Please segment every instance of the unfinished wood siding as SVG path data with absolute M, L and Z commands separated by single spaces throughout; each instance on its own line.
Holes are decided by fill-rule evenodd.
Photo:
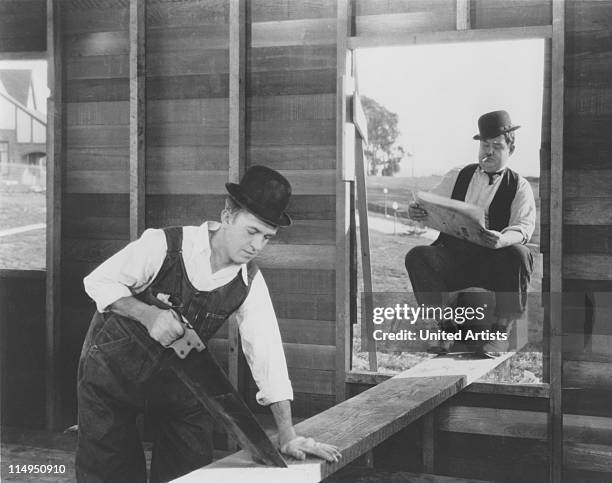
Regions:
M 293 188 L 293 195 L 288 210 L 294 223 L 289 229 L 280 229 L 275 239 L 267 246 L 258 262 L 269 288 L 279 322 L 295 396 L 294 413 L 306 417 L 334 404 L 335 349 L 335 229 L 336 123 L 335 119 L 336 63 L 336 2 L 327 0 L 304 2 L 297 0 L 254 0 L 247 3 L 247 19 L 251 34 L 247 39 L 246 122 L 247 158 L 248 166 L 262 164 L 278 170 L 288 178 Z
M 565 441 L 564 481 L 585 481 L 586 477 L 603 480 L 612 479 L 612 438 L 610 432 L 612 413 L 609 403 L 612 393 L 612 362 L 611 327 L 612 304 L 609 299 L 612 288 L 612 187 L 612 168 L 610 161 L 612 142 L 609 132 L 612 121 L 612 2 L 572 1 L 566 3 L 565 77 L 564 186 L 563 284 L 564 288 L 563 391 L 564 429 Z M 568 418 L 592 421 L 584 424 L 581 434 L 591 434 L 579 441 L 571 440 Z
M 46 49 L 46 0 L 0 0 L 0 53 L 7 52 L 23 53 L 30 52 L 39 52 L 44 53 Z
M 128 0 L 108 0 L 93 2 L 70 1 L 64 4 L 61 12 L 60 27 L 63 52 L 63 66 L 64 160 L 62 183 L 61 263 L 61 349 L 61 402 L 63 424 L 76 423 L 76 375 L 78 358 L 83 340 L 95 307 L 84 292 L 82 280 L 85 275 L 129 241 L 129 40 L 128 36 L 129 4 Z
M 224 185 L 229 179 L 229 2 L 221 0 L 190 0 L 184 1 L 157 0 L 147 2 L 145 43 L 146 47 L 146 163 L 145 227 L 158 228 L 176 225 L 199 225 L 205 220 L 219 220 L 226 192 Z M 210 342 L 209 346 L 216 359 L 225 370 L 228 366 L 227 328 L 223 328 Z

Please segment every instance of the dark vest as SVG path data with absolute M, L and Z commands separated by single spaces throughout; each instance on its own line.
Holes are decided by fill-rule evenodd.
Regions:
M 234 279 L 225 285 L 208 292 L 198 290 L 193 286 L 188 278 L 182 255 L 182 249 L 183 231 L 182 227 L 172 227 L 164 229 L 168 248 L 165 259 L 159 272 L 151 284 L 143 293 L 136 295 L 138 299 L 161 308 L 168 308 L 157 296 L 160 294 L 169 295 L 168 303 L 178 311 L 195 329 L 205 345 L 230 315 L 240 307 L 248 295 L 252 281 L 258 271 L 258 267 L 252 262 L 247 263 L 248 285 L 245 284 L 240 269 Z
M 502 176 L 499 187 L 489 207 L 489 229 L 497 231 L 501 231 L 508 226 L 511 213 L 511 205 L 515 197 L 518 186 L 519 178 L 518 173 L 506 168 Z M 452 191 L 451 198 L 460 201 L 465 201 L 465 197 L 471 180 L 475 172 L 479 165 L 476 162 L 465 167 L 460 171 Z M 452 242 L 458 239 L 454 237 L 441 232 L 438 238 L 432 245 L 437 245 L 443 242 Z

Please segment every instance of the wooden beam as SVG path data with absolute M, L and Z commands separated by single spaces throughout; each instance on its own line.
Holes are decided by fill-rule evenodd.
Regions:
M 230 0 L 229 7 L 229 104 L 228 182 L 238 183 L 246 168 L 246 0 Z M 243 378 L 241 377 L 244 359 L 241 355 L 241 345 L 238 325 L 235 317 L 230 317 L 228 327 L 228 375 L 231 382 L 238 391 L 242 392 L 244 384 Z M 228 448 L 235 452 L 238 447 L 232 437 L 228 434 Z
M 456 26 L 457 30 L 467 30 L 471 28 L 471 20 L 470 16 L 471 10 L 471 0 L 456 0 Z
M 49 60 L 48 53 L 47 51 L 28 51 L 24 52 L 0 52 L 0 61 L 10 61 L 14 60 L 18 61 L 29 60 Z M 49 53 L 51 50 L 49 48 Z
M 535 27 L 519 27 L 490 29 L 441 31 L 437 32 L 391 34 L 383 36 L 369 37 L 362 37 L 358 36 L 349 38 L 348 43 L 349 49 L 376 47 L 425 44 L 470 42 L 475 41 L 491 41 L 520 39 L 543 38 L 550 38 L 552 35 L 552 26 L 537 26 Z
M 434 417 L 436 411 L 435 410 L 428 413 L 421 418 L 422 426 L 422 435 L 421 439 L 422 443 L 422 471 L 425 473 L 434 473 L 435 469 L 434 461 L 435 455 L 435 425 L 437 417 Z
M 146 15 L 145 8 L 146 2 L 138 0 L 130 0 L 129 11 L 129 66 L 130 114 L 129 135 L 130 155 L 129 160 L 130 172 L 129 176 L 130 218 L 130 239 L 135 240 L 143 233 L 145 225 L 145 192 L 146 188 L 145 171 L 145 158 L 146 108 L 145 85 L 146 62 L 145 51 L 145 21 Z
M 296 425 L 297 433 L 336 445 L 342 453 L 342 458 L 338 463 L 332 464 L 311 457 L 303 461 L 289 461 L 286 469 L 272 468 L 255 463 L 245 451 L 238 452 L 175 480 L 181 483 L 208 481 L 267 483 L 286 482 L 316 483 L 320 481 L 370 450 L 391 436 L 428 413 L 460 391 L 473 381 L 488 373 L 513 354 L 509 354 L 495 359 L 458 359 L 451 357 L 438 357 L 431 359 L 321 413 Z
M 60 373 L 59 363 L 60 357 L 61 313 L 60 309 L 61 291 L 61 237 L 62 215 L 62 167 L 64 163 L 64 118 L 62 62 L 61 21 L 61 2 L 57 0 L 47 0 L 48 85 L 50 89 L 50 96 L 47 101 L 47 181 L 46 202 L 47 206 L 46 217 L 47 228 L 46 235 L 46 261 L 47 267 L 46 290 L 46 424 L 47 430 L 58 430 L 61 424 Z
M 367 349 L 369 365 L 369 370 L 375 373 L 378 369 L 377 363 L 376 342 L 373 336 L 374 329 L 372 317 L 373 311 L 373 295 L 372 274 L 370 254 L 369 232 L 367 194 L 365 177 L 366 173 L 363 141 L 358 134 L 355 138 L 355 179 L 357 194 L 357 202 L 359 217 L 360 249 L 361 253 L 363 284 L 362 325 L 361 350 Z
M 336 328 L 335 340 L 336 350 L 334 389 L 337 403 L 346 400 L 346 392 L 345 375 L 351 364 L 351 323 L 349 294 L 350 290 L 350 266 L 351 256 L 349 226 L 351 218 L 349 212 L 351 201 L 351 183 L 345 181 L 345 165 L 347 156 L 344 138 L 344 131 L 347 120 L 346 114 L 347 110 L 345 90 L 345 81 L 349 68 L 350 54 L 347 48 L 347 43 L 349 32 L 349 0 L 338 0 L 336 11 L 336 51 L 337 55 L 336 88 L 336 172 L 335 181 L 336 185 L 335 208 L 336 231 L 335 236 L 335 306 Z
M 551 160 L 550 181 L 551 185 L 550 198 L 550 272 L 549 339 L 549 376 L 550 392 L 548 421 L 550 453 L 549 464 L 549 478 L 552 483 L 562 481 L 563 463 L 563 455 L 562 364 L 563 310 L 561 296 L 563 288 L 562 280 L 563 276 L 563 147 L 564 111 L 564 52 L 565 30 L 565 0 L 553 0 L 551 88 Z

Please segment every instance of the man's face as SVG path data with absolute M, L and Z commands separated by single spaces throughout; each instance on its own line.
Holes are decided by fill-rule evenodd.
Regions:
M 494 138 L 484 140 L 480 140 L 479 155 L 479 163 L 482 169 L 486 172 L 495 172 L 505 168 L 508 162 L 511 152 L 504 135 L 501 135 Z
M 278 228 L 270 225 L 260 220 L 252 214 L 243 210 L 241 210 L 234 214 L 229 214 L 226 212 L 222 218 L 223 225 L 224 241 L 223 246 L 227 256 L 234 264 L 243 264 L 248 262 L 254 258 L 261 252 L 268 242 L 277 232 Z

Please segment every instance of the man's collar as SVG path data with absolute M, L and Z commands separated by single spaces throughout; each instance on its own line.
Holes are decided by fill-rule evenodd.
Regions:
M 199 235 L 199 242 L 200 252 L 206 252 L 210 258 L 211 250 L 210 241 L 210 237 L 209 233 L 218 231 L 221 226 L 221 223 L 214 221 L 206 221 L 200 226 Z M 245 285 L 248 285 L 248 272 L 246 264 L 235 265 L 240 268 L 241 274 Z

